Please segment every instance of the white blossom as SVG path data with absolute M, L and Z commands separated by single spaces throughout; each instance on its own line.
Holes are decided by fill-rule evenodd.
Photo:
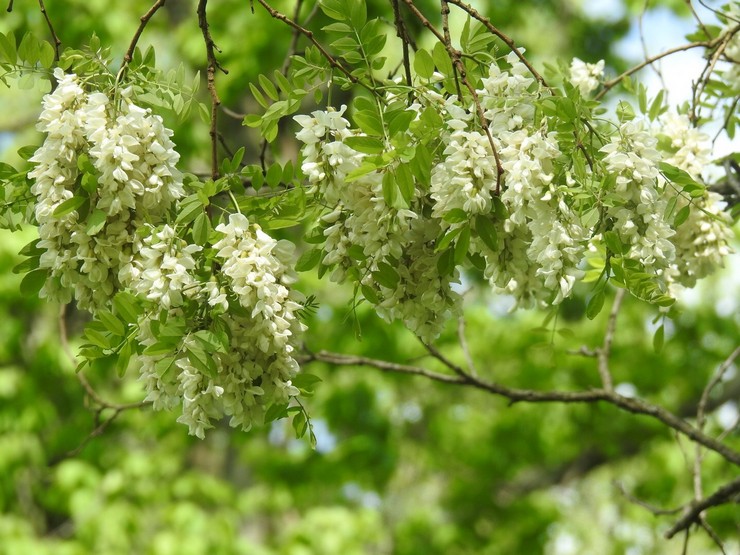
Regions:
M 581 94 L 585 96 L 597 88 L 603 76 L 605 62 L 602 59 L 595 64 L 586 63 L 576 57 L 571 60 L 570 71 L 570 80 L 572 84 L 580 90 Z

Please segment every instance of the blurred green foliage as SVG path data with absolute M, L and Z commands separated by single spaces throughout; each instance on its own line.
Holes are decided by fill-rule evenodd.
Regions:
M 278 555 L 576 553 L 679 553 L 681 539 L 662 540 L 671 518 L 657 518 L 619 492 L 616 482 L 637 497 L 662 508 L 680 505 L 692 498 L 691 467 L 695 447 L 649 419 L 632 416 L 607 405 L 514 404 L 481 392 L 362 368 L 331 368 L 315 363 L 309 368 L 324 380 L 308 403 L 318 438 L 317 450 L 294 438 L 283 422 L 245 434 L 220 426 L 202 441 L 188 437 L 174 415 L 143 409 L 123 411 L 98 437 L 90 437 L 98 423 L 59 341 L 59 308 L 19 294 L 20 277 L 9 270 L 21 260 L 16 254 L 32 235 L 2 233 L 0 246 L 0 554 L 221 554 Z M 717 278 L 668 325 L 667 342 L 660 354 L 652 349 L 653 314 L 635 299 L 628 299 L 619 319 L 612 364 L 616 383 L 689 418 L 713 372 L 739 342 L 737 306 L 738 284 L 727 275 Z M 467 333 L 470 351 L 481 375 L 519 388 L 577 390 L 599 385 L 594 360 L 570 353 L 602 342 L 606 312 L 593 322 L 581 321 L 588 292 L 584 289 L 563 307 L 557 320 L 540 330 L 543 313 L 506 314 L 504 301 L 484 294 L 468 298 Z M 575 56 L 591 60 L 604 58 L 615 73 L 627 66 L 613 51 L 614 42 L 625 35 L 639 2 L 609 19 L 590 19 L 577 1 L 489 1 L 478 5 L 539 60 Z M 210 27 L 230 75 L 217 77 L 223 105 L 239 113 L 255 109 L 247 84 L 282 65 L 292 37 L 288 28 L 241 0 L 226 0 L 209 5 Z M 305 278 L 322 305 L 308 323 L 313 331 L 307 347 L 440 367 L 401 325 L 386 325 L 362 305 L 358 312 L 362 341 L 350 332 L 347 303 L 351 293 Z M 64 45 L 88 43 L 92 32 L 121 56 L 150 1 L 67 0 L 46 6 Z M 141 45 L 155 44 L 159 65 L 165 69 L 184 63 L 191 77 L 206 64 L 193 0 L 171 0 L 146 29 Z M 0 123 L 18 145 L 28 144 L 42 91 L 4 91 Z M 195 172 L 207 168 L 208 125 L 195 118 L 184 122 L 170 121 L 180 153 Z M 87 377 L 102 397 L 119 402 L 137 402 L 143 395 L 132 371 L 124 381 L 103 368 Z M 0 30 L 45 35 L 45 23 L 34 3 L 19 4 L 0 21 Z M 222 130 L 228 144 L 247 147 L 247 162 L 257 160 L 260 141 L 235 118 L 222 117 Z M 737 473 L 728 463 L 710 454 L 704 460 L 704 492 L 710 492 Z M 740 521 L 737 505 L 709 511 L 707 519 L 720 537 L 731 538 Z M 740 377 L 736 375 L 715 389 L 712 407 L 737 405 Z M 453 322 L 437 345 L 460 364 L 466 363 Z M 690 553 L 716 553 L 710 539 L 696 533 Z M 84 317 L 74 312 L 65 316 L 73 347 Z M 369 13 L 391 15 L 386 2 L 368 1 Z M 438 14 L 437 2 L 418 2 L 425 13 Z M 722 421 L 713 415 L 707 431 L 719 435 Z M 282 1 L 274 6 L 290 14 L 294 3 Z M 680 12 L 683 2 L 662 2 Z M 739 448 L 737 432 L 727 441 Z M 16 162 L 10 149 L 1 158 Z

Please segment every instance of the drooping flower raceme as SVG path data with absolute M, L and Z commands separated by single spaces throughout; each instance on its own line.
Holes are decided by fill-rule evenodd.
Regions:
M 233 214 L 215 229 L 222 236 L 213 246 L 221 266 L 218 284 L 213 281 L 197 284 L 193 289 L 187 257 L 193 246 L 181 246 L 179 254 L 171 250 L 172 264 L 179 270 L 148 276 L 145 271 L 133 272 L 133 282 L 142 287 L 160 278 L 173 284 L 175 276 L 183 294 L 178 298 L 189 297 L 209 314 L 204 319 L 213 323 L 209 329 L 193 329 L 183 335 L 174 356 L 169 352 L 142 356 L 142 379 L 154 408 L 171 408 L 181 403 L 183 414 L 178 420 L 188 426 L 191 434 L 202 438 L 214 419 L 230 416 L 230 425 L 245 430 L 264 422 L 266 411 L 273 405 L 285 405 L 300 392 L 290 382 L 298 371 L 298 364 L 294 357 L 304 325 L 299 321 L 300 299 L 291 287 L 296 278 L 292 266 L 292 243 L 276 241 L 241 214 Z M 140 320 L 139 342 L 148 347 L 158 344 L 157 330 L 162 328 L 150 318 Z M 184 307 L 173 298 L 164 321 L 183 319 Z M 143 248 L 141 252 L 148 259 L 158 256 L 160 249 L 154 254 Z
M 67 303 L 73 295 L 80 307 L 92 311 L 110 302 L 112 295 L 122 287 L 117 277 L 120 269 L 131 262 L 135 231 L 146 222 L 155 225 L 162 222 L 175 201 L 184 194 L 180 173 L 175 167 L 179 157 L 170 138 L 172 132 L 164 127 L 161 118 L 135 105 L 123 91 L 120 108 L 114 108 L 107 95 L 100 92 L 86 93 L 75 74 L 65 74 L 57 68 L 55 76 L 59 83 L 54 92 L 46 96 L 38 127 L 47 137 L 31 159 L 35 166 L 28 176 L 36 181 L 31 190 L 37 198 L 35 216 L 39 226 L 41 257 L 40 267 L 50 271 L 40 296 Z

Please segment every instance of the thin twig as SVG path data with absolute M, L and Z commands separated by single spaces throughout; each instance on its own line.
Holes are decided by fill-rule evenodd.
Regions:
M 60 47 L 62 43 L 55 31 L 55 30 L 49 17 L 43 0 L 39 0 L 39 4 L 40 10 L 43 15 L 45 20 L 53 39 L 54 43 L 54 61 L 58 62 L 60 58 Z M 11 6 L 12 8 L 12 1 Z
M 514 40 L 505 34 L 492 24 L 490 20 L 481 14 L 474 8 L 470 5 L 465 3 L 460 0 L 446 0 L 451 4 L 455 5 L 477 20 L 485 26 L 487 30 L 496 36 L 505 43 L 510 50 L 514 53 L 525 66 L 534 78 L 545 87 L 549 88 L 545 80 L 536 70 L 526 58 L 516 44 Z
M 376 96 L 380 96 L 380 93 L 373 87 L 369 85 L 352 74 L 353 73 L 332 56 L 316 39 L 313 32 L 307 29 L 285 15 L 275 9 L 264 0 L 258 0 L 259 4 L 263 6 L 273 18 L 281 21 L 300 32 L 310 40 L 332 67 L 338 69 L 352 83 L 362 86 Z
M 444 383 L 476 388 L 509 399 L 512 404 L 520 402 L 541 403 L 557 402 L 566 403 L 589 403 L 606 402 L 626 412 L 648 416 L 661 422 L 666 426 L 717 453 L 733 464 L 740 466 L 740 453 L 721 442 L 699 430 L 681 418 L 662 407 L 637 398 L 623 396 L 614 391 L 599 389 L 583 391 L 542 391 L 511 388 L 495 382 L 489 382 L 468 373 L 461 367 L 451 362 L 431 345 L 430 353 L 447 367 L 454 372 L 457 376 L 432 371 L 421 367 L 401 364 L 370 358 L 323 351 L 307 354 L 303 362 L 319 361 L 338 366 L 354 365 L 372 367 L 383 371 L 421 376 Z
M 133 58 L 133 55 L 138 42 L 146 26 L 155 13 L 165 4 L 166 0 L 157 0 L 145 14 L 140 17 L 140 23 L 134 35 L 124 56 L 123 61 L 116 78 L 116 83 L 118 83 L 124 74 L 126 68 Z
M 602 89 L 593 99 L 600 100 L 610 90 L 622 81 L 622 80 L 649 65 L 663 58 L 674 54 L 680 52 L 702 47 L 704 48 L 713 49 L 729 36 L 732 36 L 740 27 L 738 26 L 711 40 L 693 42 L 669 49 L 653 56 L 625 71 L 613 79 L 605 82 Z
M 665 533 L 665 537 L 669 539 L 698 521 L 702 512 L 708 508 L 717 506 L 731 502 L 740 492 L 740 477 L 739 477 L 721 487 L 711 495 L 698 501 L 691 502 L 688 507 L 684 515 Z
M 470 373 L 475 376 L 477 373 L 476 367 L 470 351 L 466 336 L 466 322 L 464 316 L 460 316 L 458 319 L 458 336 L 463 353 L 466 359 L 467 365 Z
M 615 480 L 612 483 L 617 490 L 630 502 L 643 508 L 644 508 L 654 515 L 658 516 L 665 515 L 672 515 L 682 511 L 684 507 L 680 507 L 672 509 L 664 509 L 651 504 L 644 501 L 627 492 L 624 486 L 620 482 Z
M 409 88 L 413 87 L 409 55 L 409 46 L 406 29 L 400 9 L 399 0 L 391 0 L 391 2 L 394 14 L 394 22 L 396 29 L 397 36 L 402 41 L 402 59 L 405 75 L 406 83 Z M 409 99 L 410 103 L 414 95 L 410 93 Z
M 608 391 L 613 390 L 613 381 L 609 367 L 609 359 L 611 355 L 611 350 L 616 328 L 617 317 L 626 294 L 626 290 L 622 289 L 617 289 L 611 311 L 609 317 L 603 343 L 601 347 L 595 350 L 598 362 L 598 369 L 603 388 Z
M 474 103 L 480 124 L 486 135 L 494 157 L 496 166 L 496 194 L 500 193 L 504 172 L 498 151 L 496 147 L 481 105 L 479 99 L 477 91 L 472 85 L 467 77 L 467 72 L 461 58 L 461 53 L 453 47 L 451 43 L 447 40 L 415 6 L 412 0 L 404 0 L 409 9 L 422 24 L 426 28 L 435 35 L 435 36 L 445 48 L 452 63 L 453 67 L 458 73 L 460 78 L 470 93 Z M 460 98 L 461 103 L 464 99 Z
M 199 0 L 197 9 L 198 23 L 202 33 L 206 47 L 207 61 L 207 85 L 211 99 L 211 107 L 210 128 L 209 132 L 211 139 L 211 176 L 214 181 L 219 178 L 218 160 L 218 134 L 217 129 L 218 113 L 218 109 L 221 102 L 217 93 L 215 85 L 215 74 L 217 69 L 228 75 L 228 72 L 219 63 L 216 58 L 215 51 L 218 50 L 211 36 L 209 29 L 206 12 L 207 0 Z

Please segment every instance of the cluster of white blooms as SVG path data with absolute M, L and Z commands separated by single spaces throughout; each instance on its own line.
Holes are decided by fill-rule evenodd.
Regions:
M 526 306 L 545 303 L 557 304 L 569 296 L 576 281 L 584 274 L 578 267 L 582 259 L 588 237 L 588 230 L 584 229 L 578 216 L 566 202 L 566 197 L 554 182 L 554 160 L 561 154 L 553 134 L 536 133 L 530 136 L 527 130 L 523 129 L 503 136 L 504 146 L 501 151 L 502 164 L 507 176 L 507 186 L 500 197 L 510 214 L 503 224 L 503 235 L 511 237 L 507 254 L 500 253 L 487 265 L 486 273 L 492 284 L 515 296 L 519 304 Z
M 578 58 L 573 58 L 570 67 L 570 82 L 579 89 L 582 95 L 586 96 L 597 88 L 603 76 L 605 61 L 601 60 L 595 64 L 586 63 Z
M 158 231 L 148 223 L 145 227 L 151 232 L 142 241 L 135 243 L 133 260 L 122 267 L 119 273 L 120 282 L 142 297 L 154 302 L 167 309 L 181 306 L 183 302 L 183 295 L 191 298 L 197 295 L 200 289 L 200 285 L 191 273 L 197 264 L 192 255 L 202 250 L 201 246 L 188 244 L 178 236 L 174 228 L 166 224 Z
M 86 93 L 77 76 L 56 69 L 57 88 L 44 98 L 38 129 L 47 135 L 44 142 L 31 159 L 35 166 L 28 176 L 34 180 L 31 190 L 37 199 L 35 211 L 40 237 L 39 248 L 45 250 L 39 267 L 49 270 L 49 275 L 40 296 L 68 303 L 73 294 L 80 307 L 93 310 L 109 302 L 114 292 L 119 289 L 118 271 L 131 261 L 136 229 L 146 222 L 157 224 L 183 192 L 179 171 L 175 167 L 179 157 L 170 138 L 172 132 L 164 127 L 161 118 L 135 105 L 122 93 L 118 109 L 102 92 Z M 86 155 L 97 174 L 83 173 L 78 164 L 82 155 Z M 73 202 L 74 210 L 59 209 L 64 202 Z
M 676 248 L 676 258 L 674 264 L 673 280 L 682 285 L 693 287 L 697 280 L 708 275 L 722 265 L 722 259 L 730 253 L 729 245 L 732 235 L 727 214 L 723 212 L 724 203 L 720 195 L 711 191 L 706 191 L 702 197 L 688 198 L 680 193 L 678 189 L 668 185 L 665 193 L 670 197 L 676 197 L 675 213 L 686 206 L 691 205 L 687 220 L 677 227 L 675 236 L 671 239 Z M 654 131 L 659 140 L 664 161 L 685 171 L 696 179 L 700 179 L 701 172 L 710 162 L 710 140 L 708 136 L 690 125 L 688 116 L 670 111 L 661 115 Z
M 444 123 L 433 141 L 408 130 L 408 143 L 430 145 L 434 152 L 428 190 L 418 181 L 407 208 L 390 207 L 383 189 L 395 163 L 354 151 L 350 138 L 361 136 L 343 116 L 345 108 L 295 117 L 301 128 L 296 136 L 302 141 L 303 169 L 314 193 L 327 205 L 319 225 L 324 237 L 322 263 L 332 269 L 334 280 L 353 279 L 382 318 L 401 321 L 426 341 L 440 333 L 445 317 L 457 311 L 459 300 L 450 286 L 458 280 L 457 267 L 472 264 L 479 268 L 495 290 L 512 295 L 520 307 L 556 305 L 566 299 L 582 276 L 586 250 L 598 251 L 615 233 L 620 245 L 610 255 L 625 260 L 620 266 L 647 284 L 634 287 L 656 297 L 669 292 L 673 284 L 691 284 L 717 266 L 727 251 L 728 232 L 714 194 L 690 199 L 692 209 L 685 227 L 673 225 L 674 215 L 690 201 L 687 193 L 676 199 L 677 188 L 663 179 L 658 167 L 661 160 L 698 176 L 709 155 L 705 136 L 690 126 L 687 117 L 666 113 L 650 128 L 639 118 L 597 131 L 589 130 L 603 146 L 581 144 L 576 129 L 571 133 L 550 116 L 550 107 L 562 105 L 554 94 L 538 82 L 514 51 L 501 62 L 493 63 L 467 106 L 456 94 L 439 94 L 451 88 L 441 74 L 424 81 L 409 109 L 423 128 L 425 112 L 433 109 Z M 603 77 L 604 60 L 592 65 L 574 58 L 567 78 L 585 96 L 595 90 Z M 588 162 L 579 167 L 573 159 L 577 156 Z M 389 152 L 396 146 L 386 139 Z
M 331 209 L 320 218 L 325 241 L 323 249 L 322 264 L 333 267 L 332 279 L 341 283 L 350 275 L 377 296 L 376 310 L 386 320 L 400 319 L 419 336 L 429 339 L 438 334 L 443 321 L 458 304 L 458 296 L 451 289 L 452 278 L 440 276 L 436 268 L 438 256 L 430 245 L 440 228 L 418 220 L 418 211 L 414 209 L 420 200 L 416 194 L 411 208 L 394 208 L 386 203 L 383 193 L 383 173 L 372 172 L 350 182 L 346 181 L 347 175 L 361 166 L 365 155 L 351 148 L 344 142 L 347 138 L 362 135 L 351 127 L 343 116 L 346 106 L 337 111 L 316 111 L 310 116 L 295 116 L 301 128 L 296 137 L 304 143 L 302 168 L 315 192 L 319 193 Z M 379 265 L 391 263 L 399 278 L 393 287 L 373 279 L 373 273 L 379 271 Z M 354 246 L 359 252 L 349 252 Z
M 182 310 L 173 299 L 169 307 L 157 292 L 157 281 L 170 283 L 177 293 L 194 297 L 203 305 L 215 307 L 210 316 L 223 323 L 228 345 L 221 349 L 208 349 L 204 354 L 213 361 L 213 370 L 207 373 L 194 362 L 203 351 L 201 332 L 187 333 L 180 342 L 175 359 L 168 353 L 142 356 L 142 379 L 154 408 L 170 408 L 182 402 L 183 415 L 177 420 L 188 426 L 191 434 L 202 438 L 214 419 L 230 416 L 230 425 L 247 430 L 254 424 L 263 422 L 266 410 L 273 404 L 286 404 L 300 392 L 291 383 L 299 368 L 294 356 L 300 334 L 305 326 L 297 319 L 301 305 L 290 287 L 297 278 L 291 269 L 293 245 L 286 241 L 276 241 L 241 214 L 232 214 L 227 224 L 221 224 L 215 229 L 223 236 L 214 246 L 221 268 L 220 274 L 224 282 L 221 286 L 211 281 L 201 284 L 194 282 L 188 275 L 191 246 L 180 247 L 179 256 L 169 250 L 170 262 L 177 270 L 147 276 L 145 270 L 138 275 L 138 285 L 152 284 L 150 298 L 157 298 L 161 305 L 168 308 L 168 319 L 182 316 Z M 158 338 L 148 317 L 140 321 L 139 341 L 146 347 L 156 345 Z M 142 257 L 149 261 L 164 256 L 171 244 L 164 240 L 151 247 L 141 249 Z
M 675 247 L 671 239 L 675 232 L 665 217 L 668 198 L 658 180 L 659 175 L 658 164 L 661 156 L 657 149 L 657 139 L 645 130 L 642 120 L 633 120 L 621 124 L 618 133 L 613 136 L 611 142 L 600 149 L 605 155 L 603 160 L 608 171 L 617 178 L 614 187 L 615 201 L 607 209 L 607 215 L 612 221 L 612 230 L 616 232 L 623 244 L 630 245 L 625 257 L 639 262 L 647 273 L 662 276 L 675 259 Z

